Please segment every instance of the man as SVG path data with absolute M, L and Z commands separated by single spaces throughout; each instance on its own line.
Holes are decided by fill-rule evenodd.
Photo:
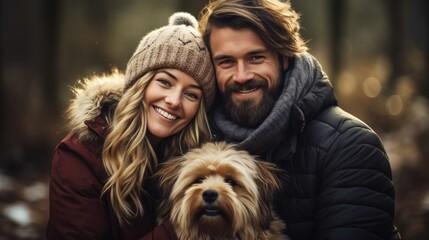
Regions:
M 239 147 L 276 164 L 287 171 L 289 178 L 284 191 L 279 198 L 277 210 L 288 226 L 286 232 L 291 239 L 338 239 L 359 240 L 400 239 L 393 224 L 394 214 L 394 190 L 390 165 L 385 151 L 379 138 L 373 130 L 361 121 L 338 107 L 330 81 L 315 58 L 306 52 L 307 48 L 299 33 L 300 26 L 297 13 L 291 9 L 290 3 L 277 0 L 220 0 L 209 3 L 201 14 L 200 28 L 212 54 L 220 96 L 211 114 L 214 135 L 216 139 L 236 143 Z

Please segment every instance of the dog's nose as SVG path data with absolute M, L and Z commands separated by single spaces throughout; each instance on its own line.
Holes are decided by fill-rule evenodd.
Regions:
M 208 203 L 212 203 L 216 200 L 218 196 L 218 192 L 214 190 L 210 189 L 209 189 L 205 191 L 204 191 L 202 195 L 204 201 Z

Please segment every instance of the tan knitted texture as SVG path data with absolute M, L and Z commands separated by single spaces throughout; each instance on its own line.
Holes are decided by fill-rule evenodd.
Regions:
M 125 89 L 128 89 L 139 78 L 149 71 L 161 68 L 174 68 L 185 72 L 194 78 L 200 85 L 203 89 L 204 98 L 206 109 L 209 109 L 213 103 L 215 98 L 215 84 L 214 71 L 209 52 L 198 30 L 196 18 L 187 13 L 180 12 L 172 15 L 169 20 L 169 25 L 163 27 L 152 31 L 143 37 L 136 50 L 127 65 L 126 76 L 126 84 Z M 182 22 L 184 18 L 185 23 Z

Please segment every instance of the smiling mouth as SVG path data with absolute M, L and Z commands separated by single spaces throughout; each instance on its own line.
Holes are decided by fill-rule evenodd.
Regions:
M 242 94 L 253 92 L 259 89 L 259 87 L 254 87 L 256 88 L 244 89 L 239 89 L 235 91 L 238 93 L 244 93 Z
M 157 112 L 165 118 L 171 120 L 175 120 L 179 117 L 177 116 L 170 114 L 167 112 L 157 107 L 154 107 L 155 111 Z

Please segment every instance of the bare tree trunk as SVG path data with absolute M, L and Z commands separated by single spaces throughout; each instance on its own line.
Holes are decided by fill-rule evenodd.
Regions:
M 330 48 L 331 54 L 331 63 L 332 67 L 331 80 L 337 80 L 338 74 L 342 67 L 341 65 L 342 61 L 343 63 L 341 54 L 342 50 L 342 40 L 344 24 L 343 24 L 346 11 L 345 6 L 345 1 L 341 0 L 331 0 L 330 2 L 331 16 L 330 20 L 331 30 L 331 44 Z
M 56 115 L 60 111 L 58 91 L 58 62 L 57 58 L 58 44 L 58 15 L 60 3 L 62 1 L 52 0 L 44 0 L 43 2 L 44 6 L 43 10 L 45 11 L 43 22 L 45 26 L 44 41 L 44 46 L 46 55 L 40 57 L 45 61 L 42 63 L 41 72 L 43 84 L 43 91 L 44 99 L 43 103 L 45 107 L 42 109 L 46 109 L 48 112 Z
M 426 44 L 425 55 L 425 66 L 426 64 L 425 70 L 421 79 L 420 84 L 421 93 L 428 99 L 429 99 L 429 81 L 428 77 L 429 73 L 429 35 L 427 31 L 426 30 L 426 35 L 424 36 Z M 429 2 L 427 1 L 421 1 L 424 2 L 424 6 L 422 6 L 422 7 L 427 10 L 424 12 L 428 13 L 429 11 Z M 424 16 L 425 20 L 425 24 L 423 26 L 427 28 L 429 25 L 429 17 L 426 13 Z
M 390 25 L 389 32 L 390 46 L 388 51 L 392 62 L 392 71 L 389 80 L 388 85 L 389 89 L 393 89 L 396 83 L 396 79 L 403 73 L 401 62 L 401 59 L 403 56 L 402 40 L 403 32 L 403 20 L 401 12 L 401 0 L 389 0 L 387 2 L 389 17 L 389 21 Z
M 4 41 L 1 41 L 0 50 L 0 102 L 4 105 L 6 109 L 3 109 L 2 116 L 4 114 L 8 114 L 8 109 L 9 105 L 6 101 L 5 88 L 5 82 L 3 69 L 4 67 L 4 60 L 5 62 L 3 50 L 4 46 L 3 47 Z M 0 117 L 0 132 L 4 134 L 2 134 L 2 138 L 0 138 L 0 152 L 3 152 L 3 146 L 5 146 L 6 137 L 4 137 L 5 130 L 6 126 L 6 122 L 5 117 Z M 4 18 L 5 17 L 0 17 L 0 39 L 4 40 L 3 39 L 4 32 L 5 30 L 3 28 L 5 23 L 3 22 Z M 5 9 L 4 2 L 0 2 L 0 12 L 1 16 L 4 16 L 5 12 L 4 14 Z

